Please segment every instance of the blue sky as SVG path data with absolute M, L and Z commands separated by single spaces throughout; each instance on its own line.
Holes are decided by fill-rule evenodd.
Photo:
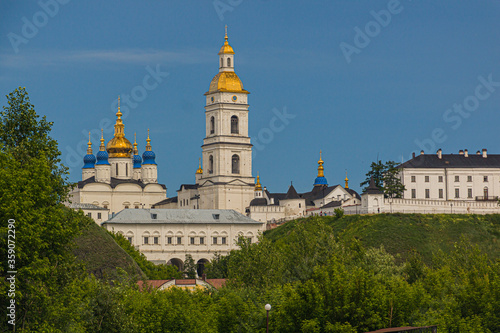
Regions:
M 499 153 L 500 91 L 500 1 L 460 1 L 443 3 L 434 1 L 313 1 L 229 0 L 177 1 L 72 1 L 64 0 L 21 1 L 7 0 L 0 3 L 0 91 L 4 96 L 19 86 L 26 87 L 38 112 L 54 122 L 53 137 L 58 140 L 65 164 L 71 168 L 70 181 L 80 181 L 88 131 L 96 133 L 113 122 L 117 95 L 131 96 L 124 121 L 126 136 L 132 141 L 136 131 L 141 154 L 149 127 L 159 169 L 159 181 L 168 186 L 168 196 L 173 196 L 181 183 L 193 183 L 205 129 L 204 94 L 218 69 L 218 51 L 223 42 L 224 26 L 228 24 L 230 44 L 234 47 L 236 71 L 250 95 L 249 131 L 254 145 L 253 175 L 260 173 L 262 183 L 274 192 L 285 192 L 291 180 L 298 191 L 308 191 L 316 178 L 319 149 L 323 151 L 325 174 L 330 185 L 342 184 L 347 169 L 351 188 L 358 190 L 371 162 L 377 159 L 407 160 L 413 151 L 435 152 L 439 147 L 447 154 L 466 148 L 473 152 L 486 147 L 490 153 Z M 285 113 L 291 115 L 280 127 L 272 126 L 274 116 Z M 145 82 L 151 90 L 144 90 L 144 78 L 151 72 L 159 72 L 157 79 Z M 109 140 L 113 133 L 107 132 L 104 137 Z M 93 148 L 98 149 L 97 133 Z

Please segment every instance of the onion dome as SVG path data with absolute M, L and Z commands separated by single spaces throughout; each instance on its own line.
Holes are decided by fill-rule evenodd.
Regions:
M 134 136 L 133 153 L 133 167 L 134 169 L 139 168 L 141 168 L 142 160 L 141 156 L 138 153 L 136 138 L 136 134 L 134 132 Z
M 151 143 L 150 145 L 149 129 L 148 130 L 148 135 L 146 149 L 142 156 L 143 160 L 142 165 L 151 164 L 156 165 L 155 158 L 155 154 L 152 150 Z
M 199 160 L 199 168 L 197 169 L 196 174 L 203 174 L 203 170 L 201 166 L 201 157 Z
M 96 158 L 93 154 L 92 150 L 92 146 L 90 138 L 90 131 L 89 134 L 89 140 L 88 144 L 87 155 L 85 155 L 83 160 L 84 162 L 84 166 L 81 168 L 86 169 L 90 169 L 95 167 L 96 159 Z
M 96 155 L 97 162 L 96 165 L 109 165 L 108 158 L 108 153 L 104 144 L 103 131 L 101 128 L 101 132 L 100 147 L 99 151 Z
M 318 175 L 316 179 L 315 178 L 314 186 L 328 185 L 327 180 L 324 176 L 324 169 L 323 164 L 324 162 L 321 157 L 321 150 L 320 153 L 320 158 L 318 162 Z
M 115 130 L 114 136 L 107 144 L 106 149 L 109 154 L 109 158 L 124 157 L 131 157 L 132 151 L 132 145 L 129 140 L 125 138 L 124 131 L 124 126 L 123 122 L 121 118 L 122 114 L 120 110 L 120 96 L 118 99 L 118 111 L 116 114 L 117 118 L 116 122 L 114 126 Z
M 227 26 L 226 24 L 225 31 L 225 40 L 224 44 L 221 48 L 218 54 L 220 55 L 225 54 L 234 54 L 234 52 L 233 48 L 229 45 L 228 41 L 227 30 Z

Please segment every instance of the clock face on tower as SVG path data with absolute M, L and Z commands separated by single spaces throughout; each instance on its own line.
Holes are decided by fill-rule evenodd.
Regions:
M 232 101 L 235 102 L 237 101 L 237 96 L 235 95 L 232 96 Z

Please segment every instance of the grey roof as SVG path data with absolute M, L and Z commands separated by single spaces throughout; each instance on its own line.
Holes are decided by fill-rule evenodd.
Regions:
M 332 201 L 328 203 L 327 204 L 320 207 L 321 209 L 324 208 L 340 207 L 342 204 L 342 202 L 340 201 Z
M 435 154 L 421 154 L 398 166 L 400 168 L 500 168 L 500 155 L 496 154 L 488 154 L 485 159 L 482 155 L 470 154 L 468 156 L 457 154 L 443 154 L 441 159 Z
M 196 189 L 200 186 L 197 184 L 181 184 L 181 185 L 178 191 L 182 191 L 183 188 L 187 190 L 192 189 Z
M 74 209 L 78 209 L 95 210 L 105 210 L 107 211 L 108 209 L 92 204 L 88 203 L 71 203 L 69 206 L 69 208 Z
M 267 200 L 264 198 L 255 198 L 250 202 L 250 206 L 267 206 Z
M 126 184 L 124 183 L 132 184 L 136 184 L 140 186 L 143 188 L 150 184 L 152 183 L 150 183 L 146 184 L 139 180 L 129 179 L 119 179 L 112 177 L 111 177 L 109 185 L 113 188 L 120 184 Z M 95 176 L 93 176 L 83 181 L 79 181 L 78 184 L 78 188 L 83 188 L 85 185 L 93 183 L 97 183 L 95 180 Z M 160 185 L 164 190 L 167 187 L 163 184 L 157 184 Z M 102 183 L 100 184 L 106 184 L 104 183 L 100 182 Z
M 207 224 L 262 224 L 262 222 L 255 221 L 233 210 L 209 209 L 124 209 L 102 224 L 134 224 L 138 223 L 145 224 L 184 224 L 188 223 Z M 156 214 L 156 219 L 152 219 L 154 214 Z
M 171 203 L 177 203 L 178 201 L 178 197 L 176 196 L 174 197 L 168 198 L 154 204 L 152 206 L 154 209 L 157 205 L 161 205 Z
M 345 188 L 345 190 L 348 192 L 354 197 L 358 199 L 361 199 L 359 194 L 355 191 L 349 188 Z
M 370 179 L 369 187 L 362 193 L 367 194 L 383 194 L 383 193 L 375 184 L 374 179 L 372 176 Z
M 286 200 L 291 199 L 300 199 L 300 197 L 295 189 L 292 184 L 289 188 L 287 193 L 285 197 Z

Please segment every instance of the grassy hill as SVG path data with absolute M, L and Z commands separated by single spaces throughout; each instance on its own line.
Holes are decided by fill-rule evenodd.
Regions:
M 399 257 L 401 261 L 406 259 L 410 251 L 414 250 L 421 254 L 426 263 L 430 263 L 432 255 L 440 250 L 448 253 L 463 235 L 493 259 L 500 259 L 500 215 L 475 215 L 441 214 L 377 214 L 375 215 L 349 215 L 338 219 L 334 217 L 321 217 L 325 224 L 330 226 L 334 235 L 340 240 L 349 241 L 353 239 L 359 239 L 365 247 L 379 247 L 383 245 L 388 252 Z M 307 223 L 308 219 L 301 219 L 289 222 L 282 226 L 264 233 L 264 236 L 272 240 L 276 240 L 287 235 L 298 223 Z
M 134 259 L 123 249 L 119 246 L 108 232 L 93 222 L 76 240 L 77 247 L 73 250 L 77 258 L 85 263 L 88 272 L 93 274 L 100 279 L 112 280 L 118 278 L 117 268 L 121 268 L 131 276 L 142 279 L 145 275 Z

